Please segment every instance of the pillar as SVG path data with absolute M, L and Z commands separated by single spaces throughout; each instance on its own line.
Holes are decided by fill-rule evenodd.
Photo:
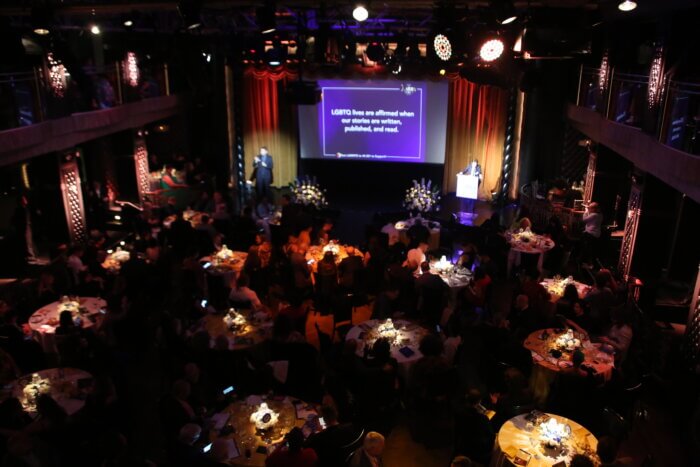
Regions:
M 134 145 L 134 155 L 135 171 L 139 200 L 142 207 L 145 205 L 150 188 L 150 174 L 148 157 L 148 153 L 145 140 L 141 130 L 137 134 Z
M 635 173 L 632 177 L 632 182 L 628 205 L 623 237 L 618 264 L 618 271 L 625 281 L 629 280 L 634 253 L 635 245 L 641 212 L 644 183 L 643 176 Z
M 67 224 L 71 241 L 75 243 L 84 243 L 87 239 L 87 235 L 85 213 L 80 175 L 77 160 L 80 156 L 80 151 L 76 149 L 65 153 L 60 157 L 59 168 L 60 184 Z

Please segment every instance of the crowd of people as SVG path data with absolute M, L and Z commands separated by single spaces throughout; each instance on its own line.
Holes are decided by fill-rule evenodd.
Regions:
M 603 397 L 616 389 L 580 367 L 580 357 L 553 385 L 550 398 L 543 404 L 536 402 L 528 383 L 532 368 L 531 353 L 523 348 L 523 339 L 537 329 L 574 327 L 611 348 L 622 374 L 637 331 L 625 303 L 625 293 L 608 270 L 597 272 L 592 290 L 583 298 L 572 285 L 555 304 L 540 283 L 540 271 L 522 268 L 515 277 L 506 277 L 507 246 L 497 214 L 461 243 L 458 265 L 473 272 L 470 283 L 453 294 L 443 279 L 430 271 L 429 259 L 445 252 L 429 250 L 429 230 L 419 222 L 409 232 L 409 244 L 401 243 L 390 227 L 367 225 L 365 244 L 347 247 L 348 256 L 338 263 L 330 251 L 314 268 L 305 255 L 312 245 L 323 245 L 336 238 L 333 219 L 280 196 L 281 222 L 272 228 L 265 222 L 274 208 L 266 194 L 239 212 L 225 193 L 204 191 L 188 206 L 204 214 L 196 227 L 183 218 L 183 209 L 172 198 L 162 207 L 141 213 L 130 222 L 124 240 L 132 255 L 115 275 L 101 266 L 114 239 L 96 227 L 85 244 L 58 248 L 50 265 L 0 300 L 0 383 L 4 386 L 20 376 L 53 366 L 82 368 L 95 377 L 84 408 L 70 416 L 49 396 L 41 396 L 35 419 L 28 416 L 17 399 L 7 397 L 0 405 L 0 466 L 210 466 L 227 464 L 226 449 L 215 442 L 206 454 L 200 447 L 209 442 L 210 416 L 229 402 L 222 389 L 234 385 L 237 395 L 277 393 L 316 403 L 327 428 L 307 438 L 297 429 L 288 432 L 285 445 L 267 458 L 268 466 L 380 466 L 385 443 L 397 423 L 408 423 L 413 440 L 429 447 L 448 447 L 454 451 L 453 466 L 488 465 L 499 426 L 514 416 L 536 408 L 548 409 L 595 428 Z M 404 375 L 384 338 L 359 354 L 357 341 L 344 339 L 347 326 L 328 334 L 307 325 L 312 316 L 333 316 L 335 323 L 349 322 L 358 306 L 370 307 L 373 319 L 400 318 L 416 321 L 431 331 L 420 342 L 421 357 Z M 103 318 L 92 328 L 77 327 L 70 315 L 62 315 L 55 334 L 61 337 L 57 354 L 45 354 L 26 325 L 33 311 L 66 295 L 105 297 L 107 305 Z M 227 339 L 211 335 L 198 324 L 208 312 L 222 313 L 233 305 L 266 314 L 275 323 L 270 338 L 246 350 L 230 350 Z M 244 266 L 231 282 L 203 271 L 199 259 L 226 246 L 248 253 Z M 616 440 L 603 438 L 597 456 L 614 466 Z M 288 375 L 284 383 L 273 377 L 269 362 L 288 360 Z M 353 444 L 358 432 L 366 434 Z M 549 235 L 563 235 L 553 228 Z

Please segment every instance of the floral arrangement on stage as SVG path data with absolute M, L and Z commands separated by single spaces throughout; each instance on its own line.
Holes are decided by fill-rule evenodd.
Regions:
M 405 198 L 403 204 L 404 208 L 410 211 L 416 211 L 425 213 L 433 211 L 439 211 L 439 204 L 441 197 L 439 193 L 439 186 L 433 185 L 431 180 L 426 181 L 422 177 L 420 183 L 413 179 L 413 185 L 406 190 Z
M 307 206 L 312 206 L 318 209 L 325 207 L 328 205 L 325 195 L 325 190 L 321 189 L 315 178 L 310 178 L 307 176 L 302 179 L 295 179 L 295 181 L 289 185 L 292 197 L 294 202 Z

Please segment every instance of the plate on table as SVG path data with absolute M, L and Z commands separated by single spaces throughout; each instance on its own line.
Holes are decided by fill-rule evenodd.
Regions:
M 568 361 L 561 360 L 558 362 L 558 366 L 563 369 L 565 369 L 573 367 L 573 363 Z

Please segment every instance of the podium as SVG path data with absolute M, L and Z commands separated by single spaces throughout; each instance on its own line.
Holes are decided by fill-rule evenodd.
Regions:
M 457 176 L 457 183 L 456 196 L 459 198 L 474 200 L 478 199 L 478 194 L 479 182 L 480 178 L 478 176 L 459 173 Z

